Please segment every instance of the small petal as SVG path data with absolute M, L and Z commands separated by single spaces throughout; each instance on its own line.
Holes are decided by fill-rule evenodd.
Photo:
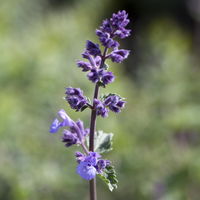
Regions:
M 108 95 L 108 96 L 104 98 L 104 102 L 103 102 L 105 106 L 106 106 L 112 111 L 118 113 L 120 112 L 122 108 L 124 108 L 126 102 L 122 100 L 123 99 L 119 96 L 114 94 L 112 94 Z
M 79 119 L 76 123 L 78 127 L 79 128 L 82 135 L 82 136 L 86 136 L 88 134 L 88 130 L 86 129 L 85 131 L 84 126 L 84 125 L 82 121 L 80 120 Z
M 80 152 L 76 152 L 75 154 L 77 162 L 79 163 L 84 161 L 86 156 Z
M 84 72 L 88 71 L 92 69 L 92 65 L 91 67 L 90 63 L 82 61 L 78 61 L 77 64 L 78 67 L 82 68 L 83 73 Z
M 124 101 L 119 101 L 116 105 L 121 108 L 123 108 L 124 107 L 126 102 Z
M 67 130 L 64 130 L 63 133 L 62 142 L 67 143 L 65 145 L 68 147 L 75 144 L 78 144 L 79 142 L 77 135 Z
M 87 40 L 86 45 L 86 49 L 89 53 L 90 54 L 94 56 L 98 56 L 99 55 L 100 57 L 101 53 L 101 52 L 99 48 L 99 45 L 92 42 L 93 41 Z
M 50 127 L 50 128 L 49 132 L 52 133 L 56 133 L 60 127 L 60 123 L 58 119 L 56 118 L 55 118 Z
M 80 162 L 80 163 L 77 167 L 77 173 L 83 178 L 87 180 L 89 180 L 93 179 L 96 175 L 97 170 L 96 169 L 94 166 L 90 165 L 90 166 L 85 162 Z
M 65 98 L 69 104 L 71 108 L 77 110 L 75 111 L 80 111 L 88 102 L 86 98 L 83 94 L 83 91 L 79 88 L 66 88 L 66 92 L 65 93 L 67 96 Z
M 101 79 L 104 84 L 106 85 L 113 82 L 115 78 L 112 72 L 105 72 L 102 77 L 102 79 Z
M 71 121 L 71 118 L 66 114 L 65 110 L 61 109 L 58 113 L 58 114 L 63 120 L 60 125 L 61 126 L 66 126 L 70 127 L 73 126 L 74 123 L 72 119 Z
M 109 55 L 109 59 L 110 57 L 112 61 L 117 63 L 121 63 L 123 60 L 127 58 L 130 52 L 129 50 L 119 49 L 121 50 L 115 50 Z
M 92 69 L 87 75 L 88 79 L 94 83 L 96 83 L 101 80 L 99 79 L 101 78 L 99 72 L 100 71 L 96 69 Z
M 97 115 L 100 115 L 104 118 L 108 116 L 108 113 L 109 111 L 101 101 L 97 99 L 94 99 L 94 106 L 97 112 Z

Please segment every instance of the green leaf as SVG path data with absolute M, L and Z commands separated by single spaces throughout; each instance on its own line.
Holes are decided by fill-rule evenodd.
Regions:
M 100 153 L 108 152 L 112 150 L 112 143 L 113 133 L 105 133 L 102 131 L 97 131 L 95 135 L 94 144 L 94 151 L 96 151 Z
M 98 174 L 99 177 L 106 183 L 108 187 L 111 192 L 114 190 L 112 189 L 117 189 L 117 185 L 118 181 L 116 175 L 116 173 L 114 169 L 114 166 L 108 165 L 110 166 L 107 166 L 105 170 L 104 170 L 102 174 Z

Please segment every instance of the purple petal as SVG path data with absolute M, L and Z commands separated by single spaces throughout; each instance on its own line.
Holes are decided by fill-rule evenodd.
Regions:
M 65 110 L 61 109 L 58 113 L 58 114 L 63 120 L 60 125 L 61 126 L 66 126 L 70 127 L 73 126 L 74 123 L 72 119 L 71 121 L 71 118 L 66 114 Z
M 52 133 L 56 133 L 60 127 L 60 123 L 58 119 L 56 118 L 55 118 L 50 127 L 50 128 L 49 132 Z
M 83 178 L 87 180 L 89 180 L 93 179 L 96 175 L 97 170 L 96 169 L 94 166 L 90 166 L 85 162 L 80 162 L 80 163 L 77 167 L 77 173 Z

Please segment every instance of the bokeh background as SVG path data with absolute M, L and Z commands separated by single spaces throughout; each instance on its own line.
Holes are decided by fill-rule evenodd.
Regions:
M 103 182 L 98 181 L 98 193 L 99 199 L 112 200 L 200 200 L 200 59 L 200 0 L 122 0 L 0 0 L 0 7 L 0 173 L 0 200 L 68 200 L 88 199 L 88 183 L 80 178 L 75 171 L 76 163 L 74 157 L 75 146 L 67 150 L 60 141 L 60 134 L 52 135 L 48 133 L 50 123 L 60 108 L 64 108 L 74 120 L 82 118 L 88 127 L 90 112 L 74 113 L 63 99 L 65 86 L 81 87 L 88 96 L 92 96 L 94 86 L 76 66 L 75 61 L 80 58 L 87 38 L 98 43 L 95 31 L 104 18 L 109 18 L 113 12 L 124 9 L 128 12 L 131 20 L 129 27 L 133 30 L 130 37 L 121 42 L 121 47 L 132 51 L 129 59 L 120 65 L 112 64 L 112 69 L 117 77 L 116 81 L 100 92 L 106 93 L 110 91 L 118 93 L 127 98 L 127 105 L 120 115 L 110 114 L 109 119 L 98 119 L 97 128 L 105 131 L 114 133 L 114 150 L 104 156 L 112 160 L 117 172 L 119 181 L 118 189 L 111 193 Z

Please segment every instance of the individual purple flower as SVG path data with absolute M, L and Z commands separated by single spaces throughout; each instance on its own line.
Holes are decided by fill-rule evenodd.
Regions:
M 112 51 L 110 55 L 109 54 L 108 58 L 111 58 L 112 61 L 117 63 L 121 63 L 123 60 L 127 58 L 130 52 L 129 50 L 119 49 L 121 50 L 116 50 Z
M 73 88 L 69 87 L 71 88 L 66 88 L 66 92 L 65 93 L 67 96 L 65 98 L 71 107 L 71 108 L 77 110 L 75 111 L 80 111 L 88 102 L 85 96 L 83 96 L 83 91 L 79 88 Z
M 74 123 L 72 119 L 71 121 L 71 119 L 62 108 L 57 114 L 58 114 L 58 116 L 63 120 L 59 121 L 57 118 L 55 118 L 50 127 L 50 128 L 49 132 L 52 133 L 56 133 L 59 129 L 60 127 L 67 126 L 73 126 Z
M 98 116 L 99 115 L 100 115 L 104 118 L 108 116 L 108 113 L 109 111 L 101 101 L 97 99 L 94 99 L 94 106 L 96 110 Z
M 91 165 L 90 165 L 86 162 L 80 162 L 80 163 L 77 167 L 77 172 L 80 176 L 86 180 L 90 180 L 94 178 L 96 175 L 97 171 L 95 167 Z
M 126 37 L 130 36 L 130 32 L 132 31 L 124 28 L 119 28 L 121 29 L 116 31 L 115 30 L 114 35 L 120 37 L 122 39 L 126 38 Z
M 124 107 L 126 102 L 122 100 L 123 99 L 119 96 L 114 94 L 110 95 L 108 95 L 104 100 L 104 105 L 108 107 L 109 107 L 110 110 L 114 112 L 119 113 L 123 107 Z
M 90 55 L 96 56 L 100 56 L 101 55 L 101 51 L 98 44 L 96 44 L 89 40 L 87 40 L 86 45 L 86 49 Z
M 94 59 L 97 67 L 100 67 L 101 63 L 102 60 L 100 56 L 96 56 Z
M 114 76 L 112 72 L 107 72 L 106 70 L 102 69 L 92 69 L 87 75 L 88 79 L 94 83 L 96 83 L 100 81 L 103 81 L 101 82 L 105 85 L 113 82 L 115 77 Z
M 63 133 L 62 142 L 64 142 L 66 147 L 70 147 L 71 145 L 78 144 L 79 143 L 79 139 L 77 135 L 77 134 L 70 132 L 72 131 L 64 130 Z
M 91 64 L 87 62 L 81 61 L 77 61 L 77 66 L 83 69 L 81 70 L 84 72 L 91 70 L 92 68 Z
M 101 79 L 104 84 L 106 85 L 113 82 L 115 78 L 112 72 L 108 72 L 106 70 L 103 74 Z
M 108 164 L 109 166 L 110 162 L 105 160 L 99 159 L 101 156 L 96 152 L 88 152 L 90 153 L 86 156 L 85 156 L 79 152 L 76 153 L 77 162 L 79 163 L 77 167 L 77 173 L 83 178 L 87 180 L 90 180 L 94 178 L 98 173 L 102 173 L 103 169 L 105 169 Z
M 70 95 L 77 95 L 81 97 L 83 96 L 83 92 L 80 88 L 76 88 L 68 87 L 67 89 L 66 87 L 66 91 L 65 94 Z
M 102 173 L 102 172 L 106 167 L 107 166 L 111 164 L 112 163 L 108 160 L 106 160 L 100 159 L 99 161 L 98 159 L 96 170 L 97 168 L 98 173 Z
M 106 19 L 107 20 L 103 20 L 103 22 L 101 26 L 100 25 L 100 29 L 103 31 L 101 32 L 106 32 L 111 34 L 112 32 L 112 26 L 110 22 L 110 20 Z
M 69 127 L 69 130 L 64 130 L 63 133 L 62 142 L 63 142 L 66 144 L 64 145 L 68 147 L 74 144 L 81 144 L 82 141 L 89 132 L 89 129 L 85 129 L 82 121 L 81 120 L 77 120 L 79 121 L 73 123 L 73 125 Z
M 85 137 L 85 136 L 89 134 L 89 129 L 88 128 L 86 129 L 85 130 L 84 125 L 82 121 L 81 120 L 77 120 L 79 121 L 75 122 L 81 133 L 81 135 Z
M 89 152 L 88 156 L 86 156 L 84 162 L 86 162 L 90 165 L 96 166 L 98 161 L 98 160 L 101 156 L 99 153 L 95 152 Z
M 102 70 L 96 69 L 92 69 L 87 75 L 88 79 L 94 83 L 98 83 L 96 82 L 100 81 L 100 79 L 102 75 L 100 74 L 102 74 Z
M 105 33 L 102 31 L 97 29 L 96 31 L 96 35 L 100 38 L 99 39 L 103 46 L 104 46 L 108 48 L 115 48 L 119 47 L 119 43 L 117 41 L 113 40 L 110 34 L 109 33 Z
M 79 163 L 84 161 L 86 156 L 82 153 L 80 152 L 76 152 L 75 154 L 77 162 Z

